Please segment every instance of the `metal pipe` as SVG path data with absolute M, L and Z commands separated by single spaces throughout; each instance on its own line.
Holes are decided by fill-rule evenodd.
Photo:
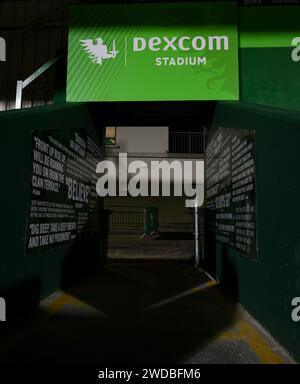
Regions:
M 199 209 L 196 204 L 195 207 L 194 216 L 195 224 L 194 222 L 195 230 L 195 267 L 199 267 L 200 263 L 201 250 L 200 249 L 200 240 L 199 221 Z
M 53 58 L 39 68 L 31 75 L 26 79 L 23 81 L 21 80 L 17 81 L 16 92 L 15 110 L 16 109 L 21 109 L 22 105 L 22 97 L 23 89 L 33 82 L 33 81 L 41 75 L 46 71 L 54 64 L 57 62 L 58 58 Z

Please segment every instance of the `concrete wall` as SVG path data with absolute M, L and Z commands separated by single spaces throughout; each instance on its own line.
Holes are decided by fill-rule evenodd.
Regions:
M 135 153 L 167 153 L 168 149 L 168 127 L 117 127 L 116 141 L 118 146 L 120 146 L 120 152 Z

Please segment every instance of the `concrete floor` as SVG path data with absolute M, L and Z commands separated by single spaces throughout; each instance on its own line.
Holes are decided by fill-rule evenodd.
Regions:
M 110 235 L 109 242 L 108 257 L 111 259 L 123 259 L 130 260 L 134 259 L 139 260 L 143 259 L 174 260 L 187 260 L 191 259 L 194 253 L 194 248 L 193 233 L 180 233 L 164 232 L 166 233 L 161 233 L 153 238 L 148 236 L 141 239 L 141 235 L 137 233 L 130 233 L 122 234 L 114 233 Z
M 96 273 L 66 292 L 58 292 L 43 302 L 39 314 L 2 341 L 0 349 L 0 362 L 93 363 L 195 363 L 292 363 L 289 357 L 235 304 L 223 293 L 218 284 L 211 280 L 203 273 L 195 272 L 183 281 L 182 277 L 188 267 L 184 261 L 126 260 L 122 261 L 110 261 L 102 272 Z

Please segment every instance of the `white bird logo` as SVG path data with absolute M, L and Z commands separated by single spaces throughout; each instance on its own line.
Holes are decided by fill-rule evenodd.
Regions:
M 95 63 L 101 65 L 102 65 L 102 60 L 107 59 L 114 59 L 117 55 L 118 51 L 116 50 L 115 43 L 115 38 L 113 41 L 112 51 L 108 51 L 108 49 L 101 38 L 96 38 L 96 45 L 92 39 L 80 40 L 81 45 L 83 46 L 85 51 L 89 54 L 90 59 Z

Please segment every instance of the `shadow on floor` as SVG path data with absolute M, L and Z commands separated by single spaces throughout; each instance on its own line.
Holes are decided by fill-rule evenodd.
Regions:
M 68 290 L 68 294 L 99 310 L 98 316 L 82 315 L 69 311 L 51 316 L 41 316 L 39 321 L 24 330 L 0 352 L 0 360 L 4 362 L 94 363 L 168 363 L 185 362 L 235 321 L 236 307 L 220 290 L 217 285 L 208 287 L 202 290 L 196 288 L 209 281 L 205 274 L 194 273 L 185 280 L 181 280 L 185 270 L 184 263 L 178 261 L 174 262 L 135 261 L 110 262 L 103 271 L 95 274 L 78 285 Z M 146 308 L 172 298 L 168 303 L 151 309 Z
M 157 240 L 194 240 L 194 234 L 191 232 L 160 232 L 158 237 Z
M 128 260 L 132 259 L 139 260 L 143 259 L 154 260 L 189 260 L 192 256 L 194 252 L 194 243 L 189 234 L 171 233 L 162 233 L 154 238 L 147 236 L 141 238 L 136 234 L 112 234 L 109 238 L 108 259 L 123 259 Z

